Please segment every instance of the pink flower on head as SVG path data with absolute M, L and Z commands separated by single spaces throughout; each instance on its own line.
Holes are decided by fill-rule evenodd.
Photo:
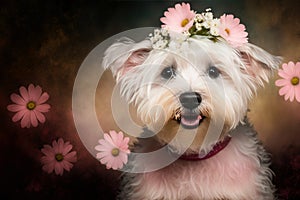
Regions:
M 57 175 L 63 175 L 63 170 L 69 171 L 73 166 L 72 162 L 73 163 L 77 161 L 77 156 L 75 151 L 70 152 L 72 148 L 72 145 L 68 142 L 64 142 L 62 138 L 59 138 L 57 142 L 55 139 L 52 143 L 52 146 L 48 145 L 44 145 L 44 146 L 41 150 L 44 155 L 46 155 L 41 158 L 41 163 L 43 164 L 43 168 L 42 169 L 48 173 L 52 173 L 54 170 Z
M 45 116 L 41 113 L 48 112 L 50 108 L 50 105 L 44 103 L 49 99 L 49 95 L 46 92 L 42 93 L 42 89 L 39 85 L 35 87 L 32 83 L 28 86 L 28 90 L 23 86 L 22 85 L 19 89 L 21 96 L 17 94 L 14 93 L 10 95 L 11 100 L 16 104 L 7 105 L 7 109 L 12 112 L 16 112 L 12 119 L 13 122 L 17 122 L 17 121 L 21 120 L 21 126 L 22 128 L 26 127 L 29 128 L 32 124 L 33 128 L 38 126 L 38 122 L 43 123 L 46 121 Z
M 219 32 L 220 36 L 224 38 L 226 41 L 234 47 L 238 47 L 248 42 L 248 38 L 247 37 L 248 33 L 245 31 L 246 29 L 244 25 L 242 24 L 240 24 L 240 19 L 236 18 L 235 19 L 233 15 L 225 15 L 225 14 L 220 17 L 220 27 Z
M 94 148 L 98 151 L 100 151 L 96 156 L 100 161 L 101 163 L 106 165 L 107 169 L 111 168 L 115 170 L 120 169 L 124 166 L 123 165 L 127 163 L 128 159 L 128 155 L 130 151 L 128 147 L 129 138 L 128 137 L 124 137 L 122 132 L 117 133 L 116 131 L 109 131 L 109 134 L 105 133 L 104 134 L 104 139 L 99 139 L 99 144 Z
M 161 17 L 160 21 L 165 24 L 161 26 L 163 27 L 161 28 L 165 28 L 175 32 L 181 32 L 188 31 L 190 27 L 192 27 L 194 20 L 195 12 L 191 10 L 190 9 L 190 4 L 186 3 L 182 3 L 181 5 L 176 3 L 175 8 L 169 8 L 164 14 L 165 17 Z
M 293 101 L 295 97 L 297 101 L 300 102 L 300 62 L 297 62 L 296 65 L 292 62 L 288 62 L 288 64 L 284 63 L 282 66 L 282 69 L 279 69 L 278 74 L 282 79 L 277 80 L 275 83 L 276 86 L 282 87 L 279 91 L 279 95 L 283 96 L 283 94 L 286 101 L 288 100 Z

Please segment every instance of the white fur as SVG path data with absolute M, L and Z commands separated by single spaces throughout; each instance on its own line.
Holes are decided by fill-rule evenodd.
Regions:
M 111 68 L 114 75 L 121 84 L 121 94 L 125 96 L 129 103 L 133 103 L 137 105 L 139 114 L 145 124 L 155 123 L 155 119 L 162 119 L 159 117 L 152 117 L 160 114 L 154 114 L 150 111 L 155 105 L 160 105 L 171 100 L 172 104 L 165 111 L 167 121 L 176 109 L 180 107 L 177 98 L 180 93 L 189 90 L 197 91 L 204 97 L 200 109 L 209 111 L 216 114 L 218 113 L 209 110 L 216 109 L 219 103 L 224 101 L 226 112 L 226 121 L 230 122 L 230 127 L 234 128 L 243 118 L 247 109 L 248 101 L 256 90 L 258 85 L 263 85 L 263 80 L 267 81 L 269 76 L 270 71 L 278 66 L 279 59 L 272 56 L 263 50 L 251 44 L 245 45 L 240 51 L 232 48 L 225 43 L 221 42 L 213 42 L 208 39 L 190 39 L 188 49 L 197 49 L 197 51 L 184 51 L 179 57 L 176 53 L 165 50 L 150 50 L 150 41 L 146 40 L 139 43 L 135 43 L 129 40 L 125 42 L 119 42 L 114 44 L 108 49 L 103 63 L 105 68 Z M 145 55 L 143 62 L 137 63 L 135 67 L 128 71 L 125 76 L 122 76 L 122 70 L 131 53 L 140 49 L 149 49 L 149 53 Z M 161 70 L 168 65 L 176 65 L 180 75 L 174 79 L 166 82 L 159 77 Z M 207 76 L 206 71 L 209 65 L 213 65 L 222 70 L 222 86 L 216 84 L 216 80 L 212 80 Z M 245 62 L 239 53 L 242 53 L 252 58 Z M 252 66 L 247 66 L 248 62 L 252 62 Z M 265 69 L 257 65 L 265 65 Z M 172 93 L 168 95 L 165 95 L 167 91 Z M 156 86 L 160 83 L 160 87 Z
M 273 194 L 274 190 L 271 182 L 272 172 L 268 167 L 269 163 L 269 157 L 257 139 L 255 134 L 252 129 L 246 126 L 240 125 L 232 134 L 232 139 L 226 148 L 214 156 L 206 160 L 200 161 L 185 161 L 179 160 L 163 169 L 153 172 L 135 175 L 127 177 L 127 187 L 125 186 L 121 199 L 165 200 L 201 199 L 205 200 L 216 199 L 255 200 L 270 200 L 274 198 Z
M 211 122 L 225 119 L 225 126 L 233 133 L 233 138 L 229 145 L 221 152 L 212 158 L 203 161 L 193 162 L 179 160 L 164 169 L 149 173 L 126 177 L 128 182 L 121 196 L 126 199 L 197 199 L 273 199 L 273 187 L 270 179 L 271 173 L 266 163 L 267 155 L 256 139 L 255 132 L 247 127 L 242 128 L 243 120 L 246 113 L 249 101 L 256 92 L 257 88 L 267 82 L 272 70 L 277 68 L 281 59 L 270 54 L 258 47 L 249 43 L 239 48 L 233 48 L 223 41 L 214 42 L 204 37 L 197 38 L 189 38 L 180 53 L 165 49 L 152 49 L 150 41 L 146 40 L 137 43 L 125 38 L 111 46 L 106 52 L 103 64 L 105 68 L 111 69 L 121 89 L 121 93 L 128 102 L 136 106 L 138 115 L 145 125 L 153 130 L 163 120 L 163 124 L 168 123 L 174 116 L 175 111 L 181 110 L 182 107 L 178 99 L 179 95 L 188 91 L 194 91 L 201 94 L 202 102 L 198 108 Z M 176 77 L 165 81 L 160 75 L 162 70 L 168 66 L 173 66 L 176 70 Z M 209 77 L 207 71 L 209 66 L 215 66 L 221 71 L 221 75 L 215 79 Z M 180 149 L 180 144 L 174 147 Z

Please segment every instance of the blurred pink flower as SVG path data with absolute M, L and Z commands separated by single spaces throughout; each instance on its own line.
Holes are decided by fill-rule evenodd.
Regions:
M 33 180 L 27 185 L 28 186 L 24 189 L 30 192 L 38 192 L 42 190 L 42 186 L 41 185 L 38 181 L 34 180 Z
M 128 147 L 129 138 L 128 137 L 124 137 L 122 132 L 117 133 L 116 131 L 109 131 L 109 134 L 105 133 L 104 134 L 104 139 L 100 139 L 99 141 L 99 145 L 96 146 L 95 149 L 100 152 L 96 155 L 98 159 L 99 159 L 101 163 L 106 165 L 107 169 L 111 168 L 115 170 L 120 169 L 124 166 L 123 165 L 127 163 L 128 159 L 128 155 L 130 151 Z
M 76 151 L 74 151 L 70 152 L 72 148 L 72 145 L 68 142 L 64 142 L 62 138 L 59 138 L 57 142 L 55 139 L 52 143 L 52 146 L 48 145 L 44 145 L 42 149 L 41 150 L 44 155 L 41 159 L 41 162 L 43 165 L 42 169 L 46 172 L 51 174 L 54 170 L 57 175 L 63 175 L 63 170 L 69 171 L 73 166 L 72 162 L 73 163 L 77 161 L 77 156 Z
M 245 31 L 246 29 L 244 25 L 242 24 L 240 24 L 240 19 L 236 18 L 235 19 L 233 15 L 225 15 L 225 14 L 220 17 L 220 25 L 219 34 L 230 44 L 234 47 L 238 47 L 248 42 L 248 38 L 247 37 L 248 33 Z
M 42 89 L 39 85 L 35 87 L 32 83 L 28 86 L 28 90 L 23 86 L 22 85 L 19 89 L 21 96 L 17 94 L 14 93 L 10 95 L 11 100 L 16 104 L 11 104 L 7 106 L 7 109 L 12 112 L 16 112 L 12 119 L 13 122 L 17 122 L 17 121 L 21 120 L 21 127 L 23 128 L 25 127 L 30 128 L 30 126 L 37 127 L 38 125 L 38 121 L 42 123 L 46 121 L 45 117 L 42 113 L 48 112 L 50 108 L 50 105 L 44 103 L 49 99 L 49 95 L 46 92 L 42 93 Z
M 279 95 L 283 96 L 283 94 L 286 101 L 288 100 L 288 99 L 293 102 L 294 98 L 299 102 L 300 102 L 300 76 L 300 61 L 295 64 L 291 61 L 287 63 L 289 64 L 284 63 L 282 66 L 282 69 L 279 69 L 278 74 L 282 79 L 277 80 L 275 83 L 276 86 L 281 87 L 282 87 L 279 91 Z
M 164 17 L 160 18 L 160 21 L 165 24 L 161 26 L 163 27 L 161 28 L 165 28 L 171 31 L 177 32 L 181 32 L 188 31 L 190 27 L 192 27 L 194 21 L 195 13 L 194 11 L 190 10 L 190 4 L 186 3 L 182 3 L 181 5 L 176 3 L 175 8 L 168 8 L 168 11 L 164 12 Z

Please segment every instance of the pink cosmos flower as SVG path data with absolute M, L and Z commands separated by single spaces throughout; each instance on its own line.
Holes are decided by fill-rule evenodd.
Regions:
M 220 22 L 219 33 L 221 37 L 222 37 L 230 44 L 234 47 L 238 47 L 248 42 L 248 38 L 247 37 L 248 33 L 245 31 L 246 29 L 244 25 L 242 24 L 240 24 L 240 19 L 236 18 L 235 19 L 233 15 L 225 15 L 225 14 L 220 17 Z
M 288 100 L 293 101 L 295 97 L 297 101 L 300 102 L 300 76 L 300 62 L 297 62 L 296 65 L 292 62 L 291 61 L 287 63 L 289 64 L 284 63 L 282 66 L 282 69 L 279 69 L 278 74 L 282 79 L 277 80 L 275 83 L 276 86 L 282 87 L 279 91 L 279 95 L 283 96 L 283 94 L 286 101 Z
M 42 89 L 39 85 L 35 87 L 32 83 L 28 86 L 28 90 L 23 86 L 22 85 L 19 89 L 21 96 L 17 94 L 14 93 L 10 95 L 11 100 L 16 104 L 7 105 L 7 109 L 12 112 L 16 112 L 12 119 L 13 122 L 17 122 L 17 121 L 21 120 L 21 127 L 23 128 L 25 127 L 30 128 L 30 126 L 37 127 L 38 125 L 38 121 L 42 123 L 44 123 L 46 119 L 45 120 L 45 116 L 41 113 L 48 112 L 50 108 L 50 105 L 44 103 L 49 99 L 49 95 L 46 92 L 42 93 Z
M 175 8 L 169 8 L 164 14 L 165 17 L 160 18 L 160 21 L 165 24 L 161 26 L 163 27 L 161 28 L 165 28 L 175 32 L 181 32 L 188 31 L 190 27 L 192 27 L 194 21 L 195 13 L 194 11 L 190 10 L 190 4 L 186 3 L 182 3 L 181 5 L 176 3 Z
M 129 138 L 128 137 L 124 137 L 122 132 L 117 133 L 116 131 L 109 131 L 109 134 L 105 133 L 104 134 L 104 139 L 99 139 L 99 144 L 94 148 L 98 151 L 100 151 L 96 156 L 100 161 L 101 163 L 106 165 L 107 169 L 111 168 L 115 170 L 120 169 L 124 166 L 123 165 L 127 163 L 128 159 L 128 155 L 130 151 L 128 147 Z
M 59 138 L 57 142 L 55 139 L 52 143 L 52 146 L 48 145 L 44 145 L 42 149 L 41 150 L 44 155 L 41 159 L 41 162 L 43 165 L 42 169 L 46 172 L 51 174 L 54 170 L 57 175 L 63 175 L 63 170 L 69 171 L 73 166 L 72 162 L 73 163 L 77 161 L 77 156 L 75 151 L 70 152 L 72 148 L 72 145 L 68 142 L 64 142 L 63 138 Z

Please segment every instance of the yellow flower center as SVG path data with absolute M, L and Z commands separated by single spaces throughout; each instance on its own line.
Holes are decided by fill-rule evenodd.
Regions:
M 115 157 L 119 155 L 120 151 L 118 148 L 115 148 L 111 150 L 111 154 Z
M 55 157 L 56 161 L 61 162 L 64 158 L 65 157 L 61 154 L 59 153 L 55 155 Z
M 293 77 L 291 80 L 291 84 L 294 85 L 298 85 L 299 83 L 299 77 Z
M 227 28 L 226 27 L 225 32 L 229 35 L 230 34 L 230 30 Z
M 189 20 L 188 19 L 184 19 L 183 21 L 182 19 L 181 26 L 184 27 L 189 23 Z
M 28 102 L 26 106 L 28 110 L 32 110 L 36 107 L 36 103 L 32 101 Z

